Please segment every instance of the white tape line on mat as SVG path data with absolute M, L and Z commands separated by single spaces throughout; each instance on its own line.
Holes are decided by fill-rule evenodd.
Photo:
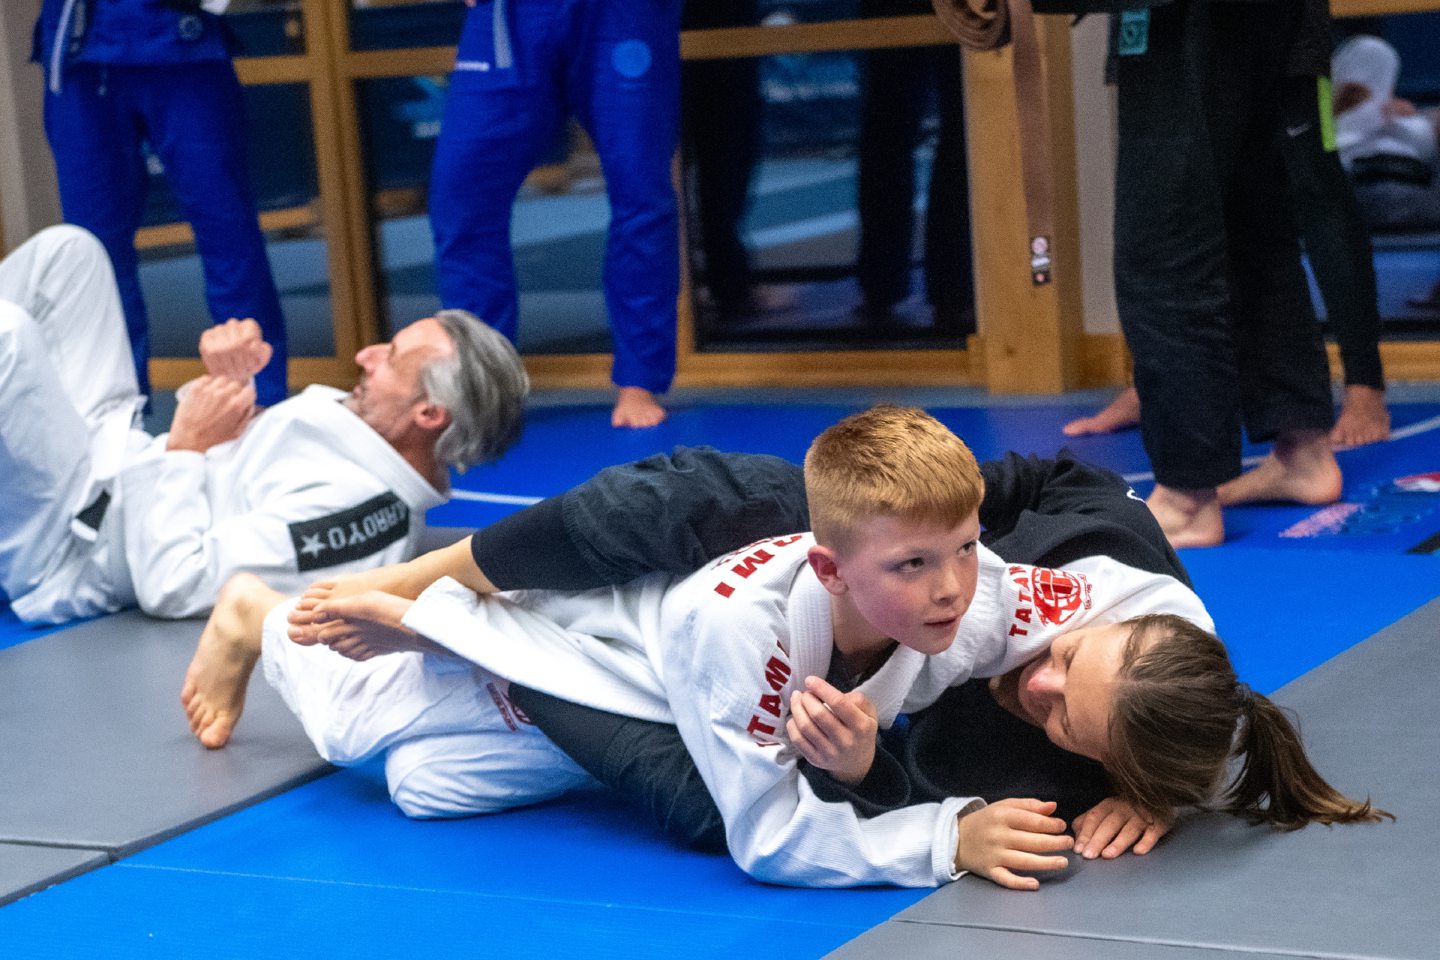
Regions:
M 526 506 L 540 502 L 544 498 L 538 497 L 509 495 L 457 489 L 452 489 L 451 494 L 452 499 L 476 502 Z

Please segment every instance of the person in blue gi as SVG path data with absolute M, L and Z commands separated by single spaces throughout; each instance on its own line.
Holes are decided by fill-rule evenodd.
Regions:
M 509 236 L 513 200 L 567 113 L 576 116 L 595 144 L 605 175 L 612 214 L 605 255 L 604 287 L 614 346 L 612 380 L 620 390 L 611 420 L 615 426 L 642 427 L 660 423 L 666 416 L 656 397 L 670 388 L 675 366 L 676 306 L 679 285 L 677 204 L 671 175 L 679 124 L 679 0 L 465 0 L 472 8 L 463 27 L 432 171 L 430 206 L 440 298 L 444 306 L 470 310 L 513 339 L 517 328 L 516 281 Z
M 193 230 L 204 273 L 207 302 L 212 319 L 254 318 L 276 353 L 256 378 L 257 402 L 266 407 L 286 398 L 286 341 L 281 307 L 259 227 L 248 168 L 241 88 L 230 60 L 230 38 L 219 16 L 202 10 L 199 0 L 43 0 L 31 54 L 45 72 L 44 123 L 55 161 L 65 221 L 87 228 L 101 240 L 114 266 L 142 394 L 148 394 L 148 319 L 141 289 L 134 239 L 141 222 L 149 176 L 142 144 L 147 144 L 164 165 L 167 180 Z

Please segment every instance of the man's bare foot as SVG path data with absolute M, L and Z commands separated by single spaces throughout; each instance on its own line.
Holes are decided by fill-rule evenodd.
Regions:
M 403 617 L 413 604 L 411 600 L 372 590 L 357 596 L 332 599 L 317 603 L 316 614 L 322 625 L 319 630 L 319 641 L 349 659 L 363 661 L 379 655 L 402 652 L 426 652 L 447 653 L 446 649 L 403 625 Z
M 261 653 L 261 629 L 266 613 L 285 598 L 253 575 L 241 573 L 227 582 L 205 627 L 185 676 L 180 698 L 193 734 L 206 748 L 217 749 L 227 744 L 243 710 L 249 680 Z
M 619 387 L 616 404 L 612 412 L 612 427 L 642 428 L 656 426 L 665 420 L 667 415 L 665 409 L 661 406 L 653 393 L 640 387 Z
M 1224 542 L 1224 526 L 1220 501 L 1214 489 L 1188 489 L 1172 488 L 1157 484 L 1146 503 L 1156 518 L 1171 545 L 1177 549 L 1191 547 L 1207 547 L 1219 545 Z
M 1140 403 L 1136 389 L 1132 386 L 1125 389 L 1104 408 L 1092 416 L 1079 418 L 1068 423 L 1061 429 L 1065 436 L 1081 436 L 1112 432 L 1137 425 L 1140 420 Z
M 1391 424 L 1382 389 L 1360 385 L 1349 385 L 1345 388 L 1340 416 L 1330 433 L 1330 442 L 1337 449 L 1366 445 L 1389 438 Z
M 1343 479 L 1327 431 L 1305 430 L 1283 434 L 1274 444 L 1271 452 L 1256 468 L 1219 487 L 1220 502 L 1224 505 L 1254 502 L 1277 501 L 1314 505 L 1329 504 L 1339 499 L 1343 485 Z

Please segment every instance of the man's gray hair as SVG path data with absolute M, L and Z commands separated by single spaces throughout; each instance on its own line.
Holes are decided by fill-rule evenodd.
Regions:
M 433 315 L 450 337 L 454 348 L 452 355 L 428 363 L 420 372 L 427 399 L 447 409 L 452 421 L 435 443 L 437 459 L 462 471 L 475 464 L 496 459 L 510 447 L 520 434 L 529 379 L 520 357 L 509 340 L 467 310 L 445 309 Z

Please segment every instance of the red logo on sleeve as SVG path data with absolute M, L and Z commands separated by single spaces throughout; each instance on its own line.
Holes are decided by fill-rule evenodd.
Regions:
M 1032 578 L 1034 605 L 1041 622 L 1054 625 L 1062 625 L 1083 608 L 1088 608 L 1090 599 L 1090 586 L 1083 576 L 1062 570 L 1039 568 L 1034 571 Z
M 1018 593 L 1018 601 L 1010 631 L 1011 636 L 1025 636 L 1029 631 L 1021 624 L 1030 625 L 1035 618 L 1043 625 L 1059 626 L 1065 624 L 1079 612 L 1091 608 L 1091 585 L 1083 575 L 1064 570 L 1013 566 L 1008 571 Z

